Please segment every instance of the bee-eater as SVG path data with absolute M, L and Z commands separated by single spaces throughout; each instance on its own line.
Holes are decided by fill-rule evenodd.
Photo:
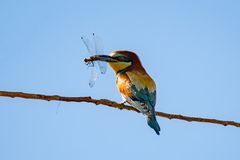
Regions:
M 148 125 L 155 130 L 155 131 L 159 136 L 160 127 L 156 119 L 155 113 L 156 95 L 156 86 L 154 81 L 148 74 L 142 65 L 137 55 L 134 52 L 122 50 L 120 51 L 116 51 L 112 52 L 109 56 L 105 55 L 98 55 L 94 56 L 96 60 L 104 61 L 109 63 L 110 67 L 113 69 L 116 74 L 116 80 L 117 86 L 125 102 L 127 102 L 138 110 L 146 116 Z

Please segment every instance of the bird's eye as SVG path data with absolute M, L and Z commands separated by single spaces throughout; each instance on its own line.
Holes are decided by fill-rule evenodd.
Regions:
M 124 61 L 126 58 L 123 56 L 119 56 L 118 59 L 120 61 Z
M 117 57 L 118 60 L 124 62 L 130 62 L 132 60 L 128 57 L 124 56 L 121 56 Z

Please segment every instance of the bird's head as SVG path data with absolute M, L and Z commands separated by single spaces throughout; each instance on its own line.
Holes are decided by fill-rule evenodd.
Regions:
M 108 62 L 110 66 L 114 71 L 116 74 L 119 73 L 123 73 L 131 69 L 139 69 L 144 70 L 138 57 L 135 53 L 130 51 L 120 50 L 121 51 L 116 51 L 112 52 L 109 56 L 107 55 L 98 55 L 94 56 L 96 60 Z

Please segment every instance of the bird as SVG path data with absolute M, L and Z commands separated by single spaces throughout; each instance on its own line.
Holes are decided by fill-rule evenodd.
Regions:
M 137 54 L 131 51 L 123 50 L 119 50 L 117 51 L 111 52 L 109 56 L 107 55 L 95 55 L 94 59 L 96 60 L 108 62 L 108 63 L 115 73 L 116 75 L 116 81 L 117 87 L 123 98 L 124 102 L 128 103 L 142 113 L 147 119 L 147 123 L 156 133 L 158 136 L 160 133 L 160 127 L 157 121 L 156 116 L 155 110 L 156 100 L 156 85 L 153 79 L 149 75 L 144 68 Z

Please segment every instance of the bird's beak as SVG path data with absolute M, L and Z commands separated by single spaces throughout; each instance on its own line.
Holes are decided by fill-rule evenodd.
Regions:
M 91 57 L 84 60 L 86 62 L 93 61 L 97 61 L 112 62 L 117 62 L 119 61 L 115 58 L 107 55 L 93 55 L 95 56 L 91 56 Z

